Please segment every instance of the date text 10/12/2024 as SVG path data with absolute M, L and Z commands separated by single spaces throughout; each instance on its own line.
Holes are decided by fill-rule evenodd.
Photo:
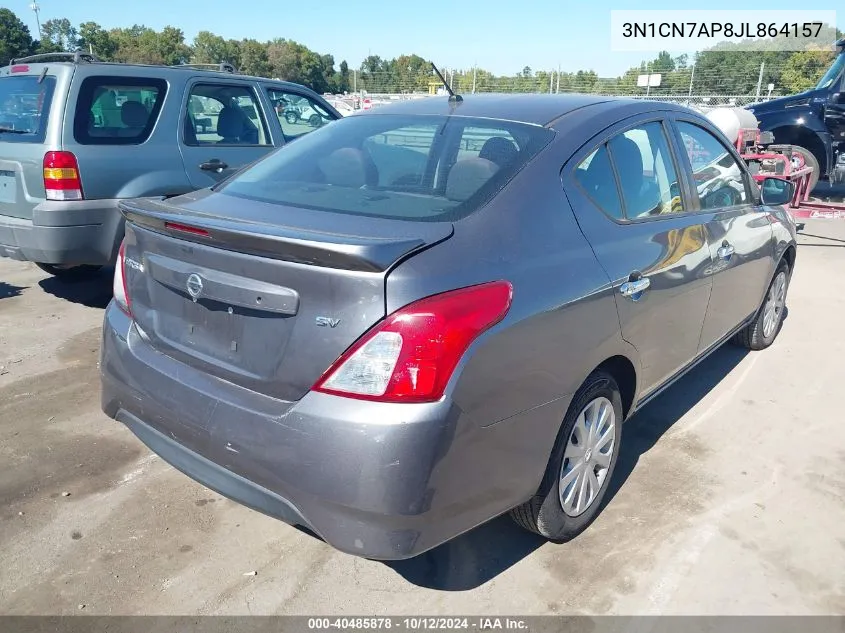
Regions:
M 528 630 L 527 624 L 524 619 L 505 617 L 399 617 L 395 618 L 387 617 L 322 617 L 318 618 L 308 618 L 308 630 L 365 630 L 392 629 L 400 631 L 432 630 Z

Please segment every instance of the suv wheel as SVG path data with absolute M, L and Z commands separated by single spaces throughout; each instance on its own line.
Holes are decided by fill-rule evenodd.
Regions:
M 96 276 L 103 266 L 89 265 L 66 266 L 62 265 L 38 263 L 35 264 L 42 270 L 62 280 L 71 281 L 78 281 L 90 279 Z
M 285 117 L 286 121 L 290 124 L 294 124 L 298 121 L 298 117 L 295 112 L 288 111 L 290 112 L 285 113 Z
M 510 513 L 517 525 L 555 541 L 568 541 L 586 529 L 599 512 L 617 461 L 621 442 L 623 415 L 621 395 L 615 379 L 605 372 L 597 371 L 590 375 L 575 395 L 563 422 L 542 483 L 534 497 Z
M 313 127 L 320 127 L 320 126 L 322 122 L 322 118 L 318 114 L 314 114 L 309 117 L 309 124 Z

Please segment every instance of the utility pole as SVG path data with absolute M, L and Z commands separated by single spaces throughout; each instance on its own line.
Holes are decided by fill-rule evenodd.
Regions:
M 688 94 L 688 100 L 691 99 L 692 92 L 693 88 L 693 83 L 695 71 L 695 64 L 693 64 L 691 70 L 691 75 Z
M 761 88 L 763 75 L 765 64 L 765 62 L 761 62 L 757 85 L 756 90 L 756 98 L 759 99 L 760 95 Z
M 557 73 L 556 88 L 555 92 L 557 93 L 555 94 L 559 94 L 560 82 L 560 77 L 561 69 L 560 64 L 559 62 Z
M 473 78 L 472 93 L 474 94 L 476 91 L 476 85 L 477 67 L 477 63 L 476 63 L 473 68 Z
M 451 71 L 449 71 L 449 86 L 450 90 L 453 90 L 454 78 L 454 69 L 451 69 Z
M 552 94 L 553 86 L 554 75 L 554 71 L 552 70 L 549 74 L 549 94 Z
M 37 2 L 33 1 L 30 5 L 30 9 L 35 13 L 38 30 L 38 36 L 40 42 L 42 38 L 42 32 L 41 28 L 39 12 L 40 12 L 40 8 Z

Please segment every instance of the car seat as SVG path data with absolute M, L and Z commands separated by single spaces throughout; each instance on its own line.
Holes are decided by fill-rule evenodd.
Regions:
M 510 166 L 516 161 L 519 152 L 513 142 L 503 137 L 491 137 L 484 143 L 478 156 L 479 158 L 486 159 L 493 162 L 500 168 L 504 168 Z
M 219 113 L 217 123 L 217 134 L 222 138 L 216 143 L 223 144 L 241 144 L 241 135 L 244 131 L 244 127 L 242 115 L 234 107 L 228 106 L 224 106 Z

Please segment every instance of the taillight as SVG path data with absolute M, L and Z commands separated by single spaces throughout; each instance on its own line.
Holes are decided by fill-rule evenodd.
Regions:
M 46 153 L 43 160 L 43 176 L 47 200 L 83 200 L 83 194 L 77 159 L 73 153 L 64 151 L 52 151 Z
M 125 241 L 121 243 L 115 265 L 115 270 L 113 282 L 113 293 L 114 299 L 117 304 L 127 315 L 132 316 L 131 309 L 131 302 L 126 279 L 125 260 Z
M 386 402 L 428 402 L 440 399 L 455 368 L 468 347 L 478 336 L 504 318 L 511 304 L 512 285 L 505 281 L 496 281 L 431 296 L 413 303 L 395 312 L 369 331 L 342 355 L 324 374 L 312 389 L 318 391 L 362 399 Z

